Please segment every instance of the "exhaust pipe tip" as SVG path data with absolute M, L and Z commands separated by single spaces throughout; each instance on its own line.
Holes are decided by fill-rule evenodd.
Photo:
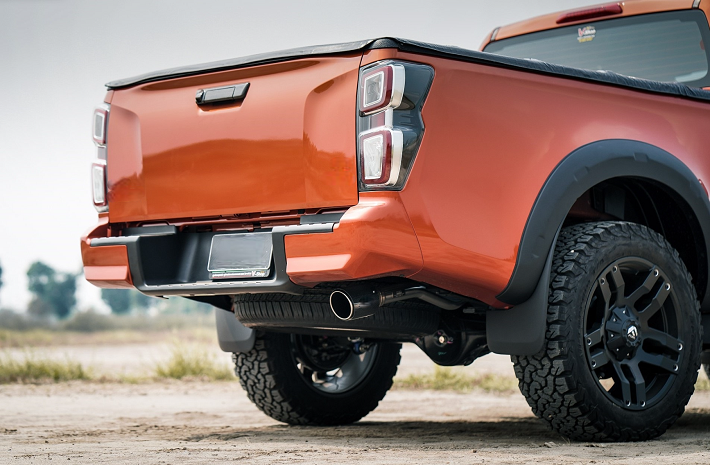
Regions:
M 337 318 L 344 321 L 347 321 L 352 319 L 354 315 L 354 305 L 349 295 L 343 291 L 339 290 L 334 290 L 330 296 L 330 305 L 331 309 Z

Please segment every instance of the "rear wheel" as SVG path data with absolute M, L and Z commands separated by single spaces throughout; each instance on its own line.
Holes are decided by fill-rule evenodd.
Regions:
M 391 386 L 400 360 L 400 344 L 385 342 L 369 342 L 341 337 L 315 336 L 259 332 L 253 350 L 235 355 L 235 371 L 250 400 L 265 413 L 276 420 L 291 424 L 306 425 L 340 425 L 355 422 L 374 410 Z
M 555 249 L 548 308 L 547 346 L 535 356 L 513 356 L 519 386 L 535 413 L 561 434 L 580 440 L 646 440 L 662 434 L 682 413 L 693 391 L 699 366 L 700 324 L 697 298 L 689 275 L 677 253 L 663 237 L 643 226 L 621 222 L 605 222 L 577 225 L 563 229 Z

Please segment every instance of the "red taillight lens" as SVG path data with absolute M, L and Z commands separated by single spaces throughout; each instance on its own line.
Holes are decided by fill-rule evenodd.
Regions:
M 92 183 L 93 203 L 98 212 L 108 212 L 107 189 L 107 177 L 106 173 L 107 159 L 107 135 L 108 121 L 110 108 L 107 103 L 103 106 L 95 109 L 93 116 L 92 133 L 93 139 L 97 146 L 97 152 L 98 160 L 92 164 L 91 177 Z
M 556 23 L 559 24 L 596 18 L 620 14 L 624 11 L 621 4 L 612 4 L 566 13 L 562 15 L 557 19 Z
M 100 107 L 95 109 L 93 117 L 92 134 L 94 142 L 98 145 L 106 145 L 107 136 L 107 130 L 108 114 L 109 112 L 107 108 Z
M 402 157 L 403 139 L 402 132 L 388 128 L 379 128 L 360 134 L 360 153 L 363 183 L 370 185 L 392 186 L 396 184 L 399 177 Z
M 92 180 L 93 194 L 93 199 L 94 205 L 99 212 L 107 211 L 107 201 L 106 178 L 106 164 L 102 161 L 92 163 L 92 172 L 91 176 Z
M 405 71 L 403 65 L 389 64 L 371 69 L 361 77 L 360 99 L 359 106 L 360 112 L 365 115 L 370 114 L 390 108 L 397 108 L 401 103 L 404 92 L 405 84 Z
M 422 108 L 430 87 L 433 81 L 434 71 L 430 66 L 408 62 L 388 60 L 374 63 L 360 69 L 357 100 L 358 158 L 359 190 L 363 191 L 384 190 L 398 190 L 403 188 L 424 134 L 424 123 L 422 117 Z

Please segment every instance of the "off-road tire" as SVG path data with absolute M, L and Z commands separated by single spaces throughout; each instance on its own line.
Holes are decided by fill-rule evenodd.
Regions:
M 341 393 L 330 393 L 315 388 L 299 369 L 294 350 L 296 336 L 283 333 L 270 333 L 258 332 L 254 347 L 250 352 L 234 354 L 235 372 L 250 400 L 267 415 L 278 421 L 293 425 L 315 425 L 322 426 L 350 424 L 357 421 L 375 409 L 392 385 L 400 359 L 400 343 L 378 342 L 371 349 L 374 357 L 368 370 L 355 385 Z
M 345 333 L 349 330 L 357 330 L 359 335 L 369 337 L 410 339 L 414 336 L 425 336 L 433 333 L 438 329 L 441 309 L 415 299 L 391 304 L 378 309 L 375 314 L 369 317 L 348 321 L 339 320 L 330 308 L 329 299 L 332 289 L 314 289 L 305 291 L 303 295 L 275 294 L 243 294 L 234 296 L 234 313 L 238 320 L 245 326 L 266 331 L 304 332 L 318 333 L 312 328 L 327 328 L 327 332 L 340 331 Z
M 678 254 L 662 236 L 644 226 L 623 222 L 596 222 L 566 227 L 560 232 L 553 258 L 547 316 L 546 347 L 535 356 L 512 356 L 519 387 L 535 414 L 556 431 L 573 439 L 587 441 L 640 441 L 660 436 L 680 417 L 693 392 L 699 366 L 702 335 L 697 297 L 690 276 Z M 655 265 L 648 276 L 658 269 L 672 286 L 673 299 L 659 300 L 664 319 L 667 313 L 678 320 L 675 331 L 670 324 L 670 332 L 677 332 L 677 365 L 670 365 L 677 373 L 668 374 L 654 366 L 636 363 L 645 370 L 658 370 L 657 379 L 669 379 L 646 409 L 644 390 L 625 391 L 623 395 L 638 395 L 637 405 L 619 405 L 612 395 L 614 386 L 607 392 L 599 379 L 599 370 L 615 370 L 616 364 L 627 362 L 611 358 L 602 369 L 585 344 L 600 344 L 605 351 L 613 339 L 611 333 L 602 331 L 605 320 L 601 323 L 598 342 L 585 333 L 594 292 L 602 287 L 607 270 L 620 271 L 614 264 L 640 257 Z M 646 355 L 647 338 L 642 334 L 640 346 Z M 607 296 L 605 308 L 611 307 Z

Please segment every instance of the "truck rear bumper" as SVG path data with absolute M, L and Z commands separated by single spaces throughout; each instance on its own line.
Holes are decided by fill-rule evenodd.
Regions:
M 226 295 L 245 293 L 300 293 L 302 286 L 310 287 L 318 283 L 389 276 L 411 276 L 422 268 L 422 260 L 418 241 L 397 192 L 373 194 L 363 194 L 359 204 L 349 209 L 336 223 L 330 215 L 323 215 L 324 223 L 318 223 L 317 215 L 310 216 L 306 224 L 276 227 L 262 232 L 271 232 L 273 248 L 272 268 L 268 278 L 233 280 L 211 280 L 207 268 L 212 238 L 219 234 L 232 234 L 236 232 L 170 232 L 150 233 L 150 228 L 142 228 L 149 232 L 107 238 L 107 221 L 103 221 L 82 239 L 81 246 L 86 279 L 94 285 L 104 288 L 136 288 L 145 294 L 162 296 L 173 295 L 191 296 Z

